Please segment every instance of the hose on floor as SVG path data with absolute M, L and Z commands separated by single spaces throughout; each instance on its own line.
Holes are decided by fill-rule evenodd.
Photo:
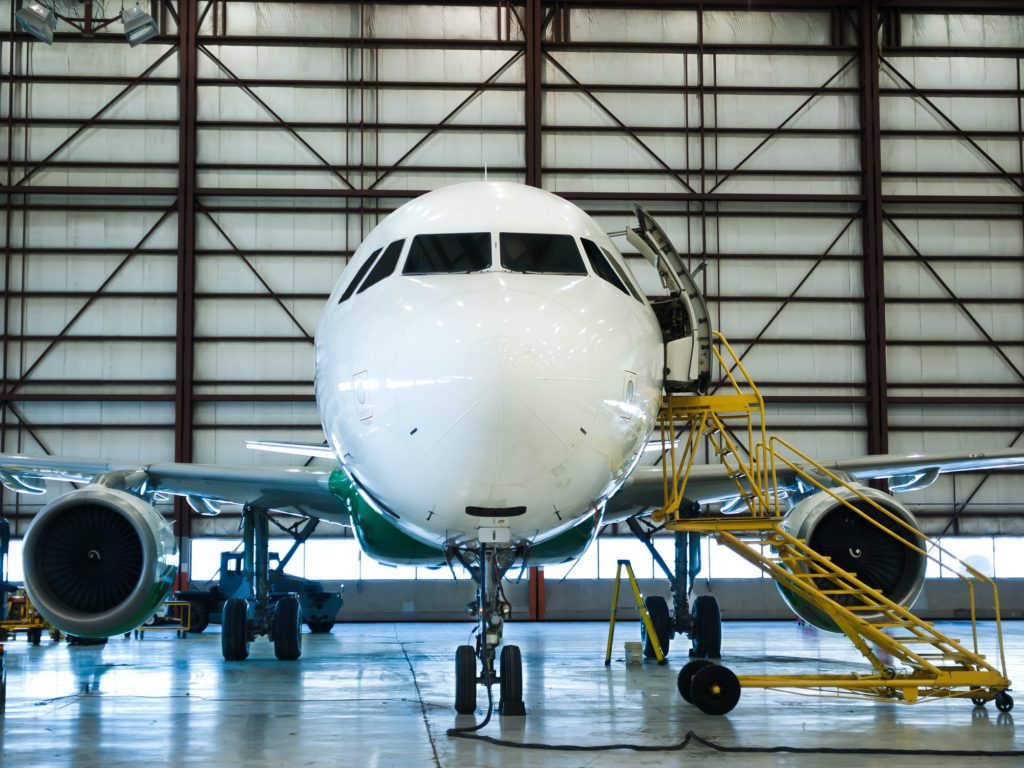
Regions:
M 730 754 L 772 754 L 776 753 L 866 755 L 960 757 L 1024 757 L 1024 750 L 983 751 L 977 750 L 951 750 L 876 748 L 800 747 L 782 745 L 758 747 L 721 745 L 692 731 L 688 732 L 682 741 L 667 745 L 650 745 L 623 743 L 596 745 L 551 744 L 511 741 L 473 733 L 486 725 L 491 716 L 488 712 L 488 717 L 480 725 L 470 729 L 448 729 L 447 734 L 452 737 L 475 740 L 499 746 L 519 749 L 584 752 L 598 752 L 620 750 L 643 752 L 658 752 L 681 751 L 693 744 L 699 745 L 719 753 Z
M 467 726 L 448 729 L 446 733 L 449 737 L 472 738 L 486 740 L 490 737 L 484 737 L 474 734 L 488 725 L 492 718 L 493 706 L 492 682 L 486 685 L 488 701 L 487 713 L 483 721 L 473 726 Z

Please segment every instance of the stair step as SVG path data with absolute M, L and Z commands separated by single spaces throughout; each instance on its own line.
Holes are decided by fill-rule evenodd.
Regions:
M 844 606 L 847 610 L 854 611 L 883 611 L 887 609 L 887 606 L 876 604 L 861 604 L 863 605 Z
M 913 644 L 918 643 L 931 644 L 936 646 L 953 643 L 961 643 L 960 639 L 956 639 L 933 637 L 927 637 L 913 635 L 909 636 L 890 636 L 891 639 L 902 644 Z
M 833 590 L 820 590 L 821 594 L 828 595 L 860 595 L 869 594 L 867 590 L 859 589 L 837 589 Z
M 918 658 L 927 659 L 946 660 L 955 661 L 961 663 L 972 663 L 974 659 L 968 655 L 960 653 L 937 653 L 933 654 L 919 653 L 914 653 Z M 977 659 L 984 659 L 984 656 L 978 656 Z

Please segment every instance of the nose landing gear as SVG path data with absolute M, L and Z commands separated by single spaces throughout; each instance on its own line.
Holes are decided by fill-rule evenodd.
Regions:
M 475 549 L 458 549 L 453 553 L 471 574 L 477 585 L 477 600 L 467 605 L 467 611 L 478 618 L 476 647 L 465 645 L 457 647 L 455 659 L 455 709 L 460 714 L 472 714 L 476 708 L 476 684 L 484 684 L 489 690 L 495 683 L 499 684 L 500 697 L 498 707 L 499 714 L 506 716 L 522 716 L 526 714 L 523 699 L 523 683 L 521 651 L 516 645 L 508 645 L 502 648 L 497 671 L 495 665 L 498 647 L 501 643 L 504 623 L 511 616 L 511 605 L 505 598 L 501 582 L 504 575 L 516 560 L 517 552 L 512 548 L 481 544 Z M 480 674 L 476 674 L 477 660 L 479 660 Z

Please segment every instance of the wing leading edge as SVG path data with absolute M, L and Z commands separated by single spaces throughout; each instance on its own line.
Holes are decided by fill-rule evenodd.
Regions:
M 939 454 L 877 455 L 828 460 L 819 462 L 824 468 L 859 481 L 886 479 L 891 481 L 891 490 L 898 492 L 928 487 L 940 474 L 1024 467 L 1024 448 L 1011 448 L 981 451 L 954 452 Z M 617 522 L 644 510 L 660 507 L 663 502 L 663 476 L 661 466 L 646 466 L 637 468 L 617 495 L 608 503 L 605 522 Z M 686 498 L 702 503 L 721 502 L 738 497 L 737 487 L 722 465 L 698 465 L 693 467 L 686 488 Z M 778 483 L 781 488 L 796 489 L 798 477 L 797 472 L 787 466 L 778 468 Z M 808 466 L 804 468 L 813 476 L 815 468 Z
M 264 509 L 321 519 L 342 524 L 350 523 L 347 505 L 330 491 L 330 480 L 335 470 L 305 467 L 286 468 L 234 467 L 176 463 L 143 465 L 123 464 L 62 457 L 31 457 L 15 455 L 0 455 L 0 481 L 9 490 L 22 493 L 44 493 L 47 481 L 92 483 L 106 475 L 122 473 L 142 473 L 137 476 L 145 491 L 185 497 L 193 508 L 215 514 L 220 503 L 252 504 Z

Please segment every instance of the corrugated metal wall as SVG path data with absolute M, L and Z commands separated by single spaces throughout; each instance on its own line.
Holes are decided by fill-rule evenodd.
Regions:
M 1019 445 L 1024 431 L 1024 144 L 1021 90 L 1024 12 L 1002 2 L 972 4 L 973 12 L 898 13 L 889 2 L 755 4 L 740 12 L 718 2 L 539 2 L 416 6 L 403 4 L 194 2 L 152 3 L 164 34 L 143 46 L 128 48 L 116 23 L 88 37 L 63 23 L 52 48 L 11 33 L 11 2 L 0 5 L 0 152 L 4 153 L 3 449 L 148 461 L 187 460 L 241 464 L 290 460 L 244 450 L 244 438 L 321 439 L 312 398 L 312 334 L 319 308 L 359 241 L 385 214 L 422 190 L 484 176 L 537 183 L 584 206 L 610 230 L 622 230 L 635 200 L 653 211 L 694 265 L 707 259 L 703 280 L 717 326 L 731 338 L 768 397 L 773 428 L 818 457 Z M 1021 477 L 945 479 L 907 499 L 935 530 L 1022 533 Z M 238 518 L 197 519 L 180 507 L 174 512 L 184 535 L 231 531 Z M 4 512 L 21 531 L 39 501 L 3 492 Z M 634 260 L 651 292 L 658 287 Z

